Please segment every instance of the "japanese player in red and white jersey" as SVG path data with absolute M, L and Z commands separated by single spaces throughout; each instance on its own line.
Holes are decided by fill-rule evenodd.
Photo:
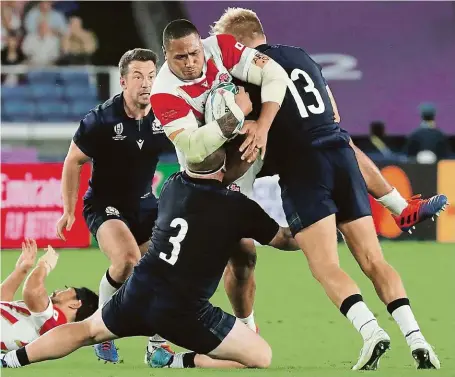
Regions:
M 166 56 L 166 60 L 156 78 L 151 94 L 151 104 L 156 117 L 162 124 L 167 136 L 172 140 L 176 148 L 180 163 L 185 169 L 189 163 L 196 172 L 203 171 L 201 162 L 239 132 L 248 135 L 241 149 L 246 159 L 252 163 L 261 147 L 264 155 L 267 132 L 281 105 L 287 88 L 287 76 L 283 68 L 266 56 L 237 42 L 231 35 L 217 35 L 201 40 L 200 35 L 195 26 L 187 20 L 177 20 L 170 23 L 163 32 L 163 46 Z M 242 89 L 228 105 L 230 111 L 222 118 L 204 125 L 204 113 L 206 100 L 211 88 L 221 82 L 231 82 L 232 77 L 261 86 L 262 110 L 258 120 L 254 122 L 243 122 L 245 116 L 253 109 L 248 96 Z
M 2 352 L 15 350 L 26 345 L 53 328 L 65 323 L 83 320 L 95 312 L 98 306 L 98 295 L 86 288 L 71 288 L 55 291 L 49 297 L 45 287 L 45 280 L 48 274 L 55 268 L 59 256 L 50 245 L 46 253 L 40 258 L 36 266 L 25 281 L 23 292 L 23 300 L 13 302 L 15 293 L 35 264 L 37 252 L 37 246 L 35 240 L 25 240 L 22 245 L 22 252 L 17 262 L 14 270 L 1 284 L 0 310 L 1 324 L 0 344 Z

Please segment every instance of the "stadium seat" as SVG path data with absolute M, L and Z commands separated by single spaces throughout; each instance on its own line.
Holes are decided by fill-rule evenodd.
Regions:
M 21 85 L 19 86 L 15 86 L 11 87 L 7 86 L 3 86 L 1 87 L 1 91 L 2 99 L 8 100 L 10 99 L 14 99 L 25 100 L 31 98 L 31 94 L 30 90 L 28 86 Z
M 65 71 L 67 70 L 60 72 L 60 78 L 64 83 L 65 84 L 70 84 L 72 85 L 77 84 L 83 86 L 88 86 L 89 84 L 89 75 L 87 72 L 83 71 Z
M 37 115 L 40 120 L 44 122 L 49 122 L 68 121 L 68 104 L 64 102 L 58 101 L 39 101 L 36 106 L 37 108 Z
M 83 100 L 78 100 L 80 101 L 75 101 L 71 104 L 70 109 L 70 116 L 72 120 L 77 121 L 81 120 L 89 111 L 95 107 L 98 103 L 95 99 L 95 101 Z
M 58 72 L 48 71 L 30 71 L 27 76 L 30 83 L 44 83 L 53 84 L 57 82 L 58 76 Z
M 84 99 L 92 101 L 96 100 L 98 96 L 97 90 L 96 86 L 90 85 L 82 85 L 73 83 L 65 85 L 65 97 L 70 101 L 72 101 L 80 99 Z
M 37 100 L 57 100 L 61 98 L 63 93 L 63 89 L 60 85 L 56 84 L 35 83 L 29 86 L 32 97 Z
M 35 104 L 31 101 L 16 99 L 9 99 L 4 101 L 2 111 L 2 117 L 4 116 L 11 121 L 19 122 L 24 121 L 35 121 L 35 110 L 36 112 Z

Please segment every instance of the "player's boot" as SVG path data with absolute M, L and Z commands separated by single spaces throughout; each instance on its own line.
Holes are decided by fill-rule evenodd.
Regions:
M 447 197 L 444 195 L 436 195 L 428 199 L 422 199 L 420 195 L 415 195 L 408 200 L 408 205 L 399 216 L 392 215 L 398 227 L 404 232 L 412 233 L 412 229 L 414 229 L 417 224 L 431 218 L 434 220 L 434 216 L 439 216 L 440 212 L 444 210 L 449 205 Z
M 416 365 L 417 369 L 440 369 L 440 362 L 431 345 L 427 343 L 424 339 L 418 339 L 410 345 L 412 357 L 413 357 Z
M 358 362 L 351 368 L 354 370 L 376 370 L 379 364 L 380 357 L 390 348 L 390 338 L 386 332 L 382 329 L 378 328 L 372 335 L 369 339 L 364 342 L 364 345 L 361 350 Z
M 148 365 L 149 365 L 149 360 L 151 359 L 152 355 L 158 348 L 162 348 L 168 352 L 172 354 L 174 354 L 174 352 L 171 348 L 167 343 L 159 343 L 157 344 L 149 341 L 147 345 L 144 359 L 144 363 Z
M 172 361 L 173 356 L 174 356 L 173 352 L 169 351 L 170 350 L 163 348 L 165 347 L 157 347 L 151 352 L 149 352 L 147 347 L 147 363 L 150 367 L 155 368 L 160 368 L 169 367 Z
M 102 360 L 106 362 L 114 363 L 118 363 L 119 361 L 119 357 L 117 349 L 113 341 L 107 341 L 102 343 L 94 345 L 95 353 L 99 360 Z

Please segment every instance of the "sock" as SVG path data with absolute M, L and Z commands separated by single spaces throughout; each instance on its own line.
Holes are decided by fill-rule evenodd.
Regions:
M 17 368 L 30 364 L 25 348 L 25 347 L 20 348 L 20 349 L 6 353 L 3 357 L 4 362 L 6 363 L 9 368 Z
M 178 353 L 174 354 L 172 360 L 169 365 L 170 368 L 175 368 L 179 369 L 186 368 L 195 368 L 195 363 L 194 361 L 196 354 L 195 352 L 180 352 L 182 353 Z
M 396 189 L 395 187 L 391 192 L 385 195 L 380 198 L 376 199 L 382 205 L 389 210 L 396 216 L 400 215 L 403 211 L 408 205 L 407 201 L 406 201 Z
M 251 314 L 247 317 L 245 318 L 237 318 L 242 322 L 249 328 L 255 332 L 257 331 L 257 330 L 254 318 L 254 309 Z
M 408 345 L 416 339 L 424 339 L 423 335 L 421 334 L 420 329 L 410 306 L 410 302 L 408 298 L 401 298 L 393 301 L 387 305 L 387 309 L 394 319 L 398 325 L 401 331 L 405 337 Z
M 105 274 L 103 276 L 100 282 L 99 289 L 99 307 L 101 308 L 111 297 L 122 285 L 122 283 L 119 283 L 115 282 L 109 274 L 109 270 L 107 270 Z
M 167 343 L 166 339 L 162 338 L 160 335 L 156 334 L 154 336 L 150 337 L 149 338 L 149 342 L 148 346 L 155 347 L 159 347 Z M 153 351 L 150 349 L 149 347 L 149 351 Z
M 379 326 L 376 319 L 374 315 L 368 308 L 364 302 L 362 296 L 359 294 L 354 294 L 345 299 L 340 307 L 340 311 L 346 316 L 356 329 L 361 335 L 364 341 L 365 341 L 371 337 L 373 333 Z

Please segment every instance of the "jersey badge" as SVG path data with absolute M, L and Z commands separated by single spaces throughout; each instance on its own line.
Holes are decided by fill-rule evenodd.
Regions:
M 126 136 L 122 135 L 123 131 L 123 124 L 121 123 L 119 123 L 114 126 L 114 132 L 117 134 L 111 138 L 113 138 L 113 140 L 122 140 L 126 138 Z

